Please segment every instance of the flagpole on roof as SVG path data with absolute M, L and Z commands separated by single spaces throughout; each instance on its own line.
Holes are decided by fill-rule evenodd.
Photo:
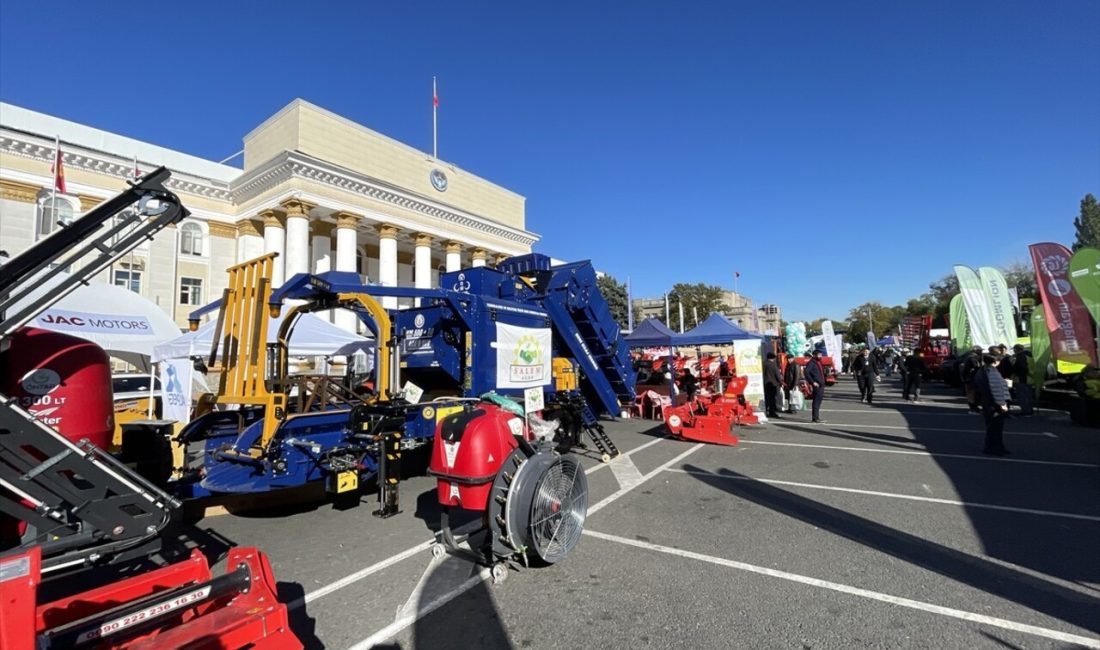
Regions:
M 437 88 L 437 81 L 435 76 L 433 76 L 433 158 L 438 159 L 437 123 L 437 111 L 439 103 Z

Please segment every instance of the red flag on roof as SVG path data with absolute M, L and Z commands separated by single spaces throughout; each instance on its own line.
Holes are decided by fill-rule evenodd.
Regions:
M 55 141 L 55 153 L 54 162 L 51 170 L 54 177 L 54 186 L 56 190 L 62 193 L 66 193 L 66 187 L 63 163 L 63 159 L 58 137 Z

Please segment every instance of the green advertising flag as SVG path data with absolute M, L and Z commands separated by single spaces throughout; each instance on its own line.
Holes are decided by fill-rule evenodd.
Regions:
M 1036 399 L 1046 377 L 1047 369 L 1051 359 L 1051 351 L 1050 336 L 1046 323 L 1045 314 L 1041 304 L 1037 303 L 1032 313 L 1030 322 L 1031 326 L 1030 337 L 1031 351 L 1032 355 L 1029 380 L 1036 390 Z
M 1095 323 L 1100 323 L 1100 251 L 1095 248 L 1086 247 L 1079 250 L 1070 258 L 1069 279 L 1074 288 L 1084 303 Z
M 966 312 L 961 294 L 957 294 L 951 299 L 949 310 L 949 325 L 952 342 L 955 347 L 957 354 L 967 350 L 971 347 L 969 331 L 969 325 Z
M 1012 304 L 1005 279 L 998 269 L 991 267 L 981 267 L 978 272 L 982 287 L 991 310 L 993 331 L 998 342 L 1011 348 L 1016 342 L 1018 337 Z

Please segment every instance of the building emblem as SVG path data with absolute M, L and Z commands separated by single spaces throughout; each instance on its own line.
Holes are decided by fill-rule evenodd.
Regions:
M 433 169 L 430 174 L 430 181 L 432 185 L 437 191 L 442 192 L 446 191 L 448 184 L 448 180 L 444 172 L 438 169 Z

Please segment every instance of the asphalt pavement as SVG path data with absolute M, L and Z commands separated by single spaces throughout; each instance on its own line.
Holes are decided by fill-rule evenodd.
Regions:
M 434 557 L 430 549 L 439 523 L 432 479 L 417 476 L 401 484 L 403 513 L 385 520 L 372 517 L 373 496 L 365 495 L 359 508 L 338 509 L 325 502 L 254 513 L 209 515 L 198 524 L 213 539 L 259 547 L 270 556 L 282 600 L 291 603 L 293 626 L 308 648 L 876 648 L 1100 648 L 1100 431 L 1081 428 L 1055 410 L 1008 420 L 1006 442 L 1013 454 L 1002 459 L 982 455 L 982 417 L 970 414 L 953 390 L 933 383 L 920 404 L 902 403 L 896 379 L 885 379 L 872 405 L 860 403 L 852 380 L 844 378 L 826 393 L 823 424 L 812 424 L 807 411 L 739 431 L 742 443 L 734 447 L 695 444 L 667 437 L 659 423 L 637 419 L 608 423 L 608 431 L 624 454 L 609 464 L 583 456 L 591 495 L 585 535 L 575 552 L 557 565 L 515 571 L 495 585 L 484 570 L 457 556 Z

